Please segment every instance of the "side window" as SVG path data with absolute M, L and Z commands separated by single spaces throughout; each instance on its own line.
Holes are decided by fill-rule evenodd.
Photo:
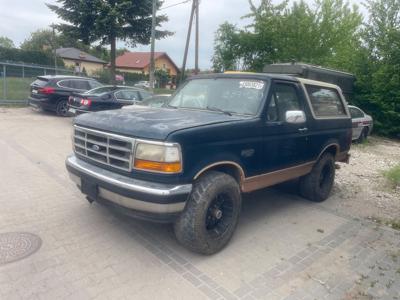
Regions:
M 302 107 L 299 100 L 297 92 L 296 86 L 292 84 L 280 83 L 275 83 L 274 86 L 271 100 L 268 108 L 267 119 L 269 121 L 285 121 L 285 116 L 287 111 L 302 110 Z
M 310 99 L 312 107 L 314 112 L 317 117 L 334 116 L 345 116 L 346 114 L 342 101 L 337 90 L 335 89 L 323 87 L 318 86 L 306 85 L 306 89 Z
M 349 110 L 350 110 L 351 118 L 360 118 L 364 117 L 364 114 L 359 109 L 352 107 L 350 107 Z
M 123 90 L 121 90 L 115 93 L 115 97 L 119 100 L 128 100 L 135 101 L 139 100 L 138 93 L 137 91 Z
M 57 85 L 63 88 L 72 88 L 72 84 L 70 80 L 62 80 L 58 82 Z
M 92 80 L 88 81 L 88 82 L 90 86 L 90 90 L 91 89 L 97 88 L 102 86 L 103 85 L 98 82 L 94 80 Z
M 87 90 L 91 89 L 91 88 L 88 81 L 86 80 L 71 80 L 72 84 L 72 88 L 80 90 Z

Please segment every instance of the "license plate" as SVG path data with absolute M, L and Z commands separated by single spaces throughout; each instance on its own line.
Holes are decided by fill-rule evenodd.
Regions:
M 33 89 L 32 88 L 32 93 L 35 94 L 39 93 L 38 92 L 37 90 Z
M 69 112 L 73 113 L 74 115 L 76 113 L 76 109 L 74 108 L 69 108 Z
M 94 200 L 98 199 L 97 198 L 98 192 L 98 185 L 93 182 L 86 180 L 82 179 L 81 182 L 81 189 L 82 193 L 86 194 L 88 197 Z

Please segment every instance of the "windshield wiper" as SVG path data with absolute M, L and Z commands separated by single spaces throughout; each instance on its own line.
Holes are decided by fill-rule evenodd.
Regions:
M 222 109 L 215 107 L 211 106 L 207 106 L 206 109 L 211 111 L 220 112 L 230 116 L 232 116 L 232 113 L 228 111 L 226 111 Z

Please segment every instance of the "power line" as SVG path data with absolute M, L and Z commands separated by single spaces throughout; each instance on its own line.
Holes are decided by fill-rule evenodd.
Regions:
M 169 8 L 183 4 L 190 2 L 192 0 L 188 0 L 181 2 L 169 5 L 170 6 L 166 6 L 159 9 L 160 10 L 168 9 Z

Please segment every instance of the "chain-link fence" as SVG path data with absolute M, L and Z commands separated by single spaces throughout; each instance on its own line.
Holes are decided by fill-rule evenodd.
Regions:
M 30 93 L 30 84 L 35 80 L 37 76 L 48 75 L 72 75 L 74 71 L 66 69 L 57 69 L 47 66 L 6 62 L 0 61 L 0 104 L 18 104 L 22 105 L 27 103 Z

